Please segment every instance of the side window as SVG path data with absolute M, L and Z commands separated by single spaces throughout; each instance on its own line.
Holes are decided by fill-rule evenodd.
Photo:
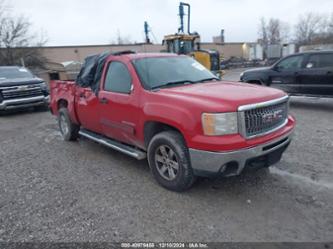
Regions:
M 285 59 L 278 64 L 279 69 L 285 70 L 300 69 L 302 66 L 303 56 L 301 55 L 297 55 L 299 56 L 293 56 Z
M 104 90 L 112 92 L 123 93 L 129 94 L 131 91 L 132 82 L 131 81 L 131 76 L 125 64 L 115 61 L 110 63 L 107 72 L 105 80 Z
M 326 53 L 328 54 L 323 53 L 321 54 L 314 54 L 309 56 L 309 60 L 306 66 L 306 68 L 320 68 L 333 67 L 333 53 Z

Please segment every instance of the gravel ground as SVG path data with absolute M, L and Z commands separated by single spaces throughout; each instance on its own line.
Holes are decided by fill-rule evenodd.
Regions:
M 63 142 L 58 130 L 55 118 L 48 112 L 27 111 L 2 115 L 0 117 L 0 241 L 190 241 L 330 241 L 333 237 L 333 114 L 333 100 L 298 98 L 292 98 L 291 111 L 299 121 L 293 142 L 280 163 L 266 171 L 216 181 L 201 179 L 190 191 L 183 193 L 174 193 L 159 187 L 152 178 L 146 161 L 138 161 L 85 139 L 74 142 Z M 237 79 L 238 71 L 228 72 L 229 79 Z

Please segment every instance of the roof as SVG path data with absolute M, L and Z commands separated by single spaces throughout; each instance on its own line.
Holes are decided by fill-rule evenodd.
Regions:
M 127 54 L 117 55 L 118 56 L 124 56 L 132 60 L 144 58 L 164 57 L 173 57 L 178 56 L 177 54 L 169 53 L 131 53 Z M 116 56 L 114 55 L 109 55 L 112 56 Z
M 326 53 L 333 53 L 333 50 L 313 50 L 309 51 L 306 51 L 298 53 L 299 54 L 311 54 Z
M 201 37 L 197 34 L 172 34 L 170 35 L 166 35 L 164 38 L 164 40 L 171 40 L 178 39 L 189 40 L 193 40 Z

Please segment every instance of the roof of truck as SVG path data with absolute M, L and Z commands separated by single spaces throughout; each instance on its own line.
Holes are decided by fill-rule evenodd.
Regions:
M 171 57 L 178 56 L 177 54 L 169 53 L 130 53 L 126 54 L 122 54 L 117 56 L 125 56 L 129 58 L 134 60 L 137 59 L 145 58 L 162 57 Z M 113 56 L 112 54 L 111 56 Z

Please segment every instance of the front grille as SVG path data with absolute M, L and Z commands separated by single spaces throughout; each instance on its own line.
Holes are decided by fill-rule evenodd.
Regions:
M 42 96 L 43 94 L 43 93 L 40 87 L 32 86 L 23 86 L 18 87 L 12 87 L 7 89 L 3 89 L 1 93 L 2 93 L 3 99 L 6 100 L 21 98 L 27 98 L 31 97 Z
M 252 109 L 244 111 L 245 127 L 246 137 L 251 137 L 267 133 L 274 130 L 279 127 L 283 125 L 286 121 L 288 116 L 288 102 L 287 101 L 280 103 Z

